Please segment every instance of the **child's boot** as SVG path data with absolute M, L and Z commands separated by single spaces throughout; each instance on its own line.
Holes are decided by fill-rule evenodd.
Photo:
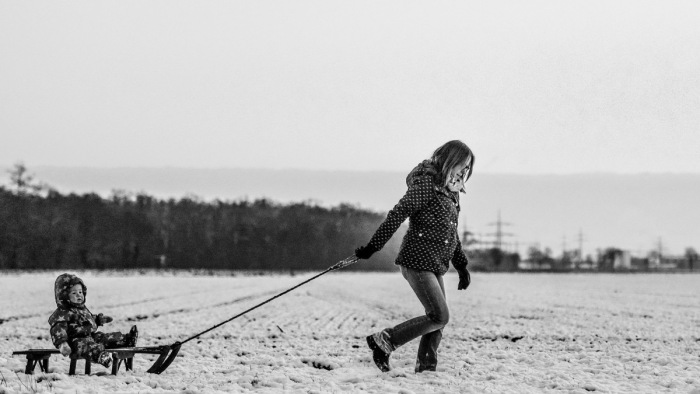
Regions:
M 109 368 L 111 364 L 112 360 L 112 358 L 108 352 L 103 351 L 99 354 L 97 362 L 102 365 L 106 368 Z
M 137 343 L 138 337 L 138 330 L 136 325 L 135 325 L 133 326 L 132 326 L 130 331 L 127 335 L 126 343 L 127 347 L 135 347 Z

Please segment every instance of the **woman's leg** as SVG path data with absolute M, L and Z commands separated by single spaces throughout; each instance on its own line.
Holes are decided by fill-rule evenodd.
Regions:
M 385 329 L 385 332 L 392 350 L 416 338 L 441 329 L 449 322 L 449 312 L 444 292 L 442 277 L 430 271 L 420 271 L 408 268 L 402 266 L 402 273 L 425 309 L 425 315 L 410 319 L 392 328 Z M 436 341 L 439 345 L 439 337 L 437 334 L 436 337 L 430 341 L 429 345 L 434 346 Z
M 441 341 L 444 327 L 421 336 L 421 339 L 418 350 L 418 355 L 417 359 L 416 372 L 421 372 L 427 370 L 435 371 L 437 364 L 437 350 Z M 443 277 L 439 275 L 438 279 L 442 292 L 443 296 L 445 296 L 445 291 Z

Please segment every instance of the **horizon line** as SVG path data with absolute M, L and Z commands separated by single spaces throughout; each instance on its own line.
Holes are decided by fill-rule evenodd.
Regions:
M 57 165 L 37 165 L 32 167 L 24 163 L 30 173 L 35 169 L 101 170 L 177 170 L 200 171 L 251 171 L 282 172 L 293 171 L 323 173 L 352 173 L 361 174 L 368 173 L 375 174 L 379 173 L 396 174 L 404 174 L 411 170 L 362 170 L 340 169 L 316 169 L 292 167 L 286 168 L 242 167 L 192 167 L 167 165 L 161 166 L 126 166 L 122 165 L 114 166 Z M 586 171 L 562 173 L 550 172 L 535 173 L 494 171 L 477 172 L 480 174 L 487 175 L 510 176 L 521 176 L 525 177 L 534 176 L 588 176 L 593 175 L 626 176 L 664 175 L 679 176 L 700 176 L 700 170 L 695 172 L 687 171 L 680 171 L 674 172 L 670 171 L 656 172 L 648 171 L 630 172 L 608 171 Z M 7 171 L 20 161 L 10 165 L 5 165 L 1 167 Z

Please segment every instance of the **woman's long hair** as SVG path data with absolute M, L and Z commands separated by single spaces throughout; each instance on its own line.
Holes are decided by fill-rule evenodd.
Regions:
M 438 171 L 436 182 L 440 185 L 445 185 L 451 169 L 471 157 L 471 165 L 467 175 L 467 180 L 471 177 L 475 163 L 475 156 L 469 147 L 461 141 L 457 140 L 453 140 L 448 142 L 436 149 L 431 158 L 432 163 Z

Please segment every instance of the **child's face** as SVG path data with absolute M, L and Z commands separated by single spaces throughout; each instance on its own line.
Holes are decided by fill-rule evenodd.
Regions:
M 77 284 L 72 287 L 71 288 L 69 294 L 69 299 L 72 303 L 76 304 L 80 304 L 84 302 L 84 296 L 82 286 L 79 284 Z

